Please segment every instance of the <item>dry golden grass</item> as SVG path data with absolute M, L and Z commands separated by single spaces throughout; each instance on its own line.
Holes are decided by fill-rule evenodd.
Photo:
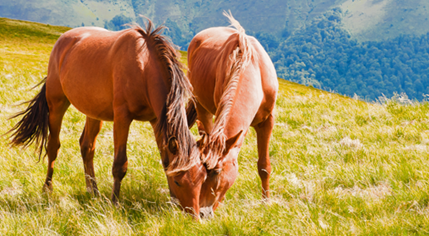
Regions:
M 112 207 L 109 198 L 112 186 L 111 167 L 113 158 L 112 123 L 105 124 L 98 139 L 95 160 L 96 175 L 101 195 L 96 197 L 86 193 L 83 166 L 77 141 L 84 126 L 84 116 L 71 106 L 65 117 L 61 134 L 62 145 L 55 169 L 53 194 L 42 193 L 42 186 L 46 173 L 46 159 L 37 164 L 38 159 L 32 148 L 25 150 L 8 147 L 4 138 L 0 145 L 0 235 L 157 235 L 356 235 L 429 234 L 429 194 L 429 166 L 428 155 L 429 133 L 429 103 L 405 105 L 407 100 L 399 96 L 382 104 L 371 104 L 322 91 L 285 81 L 280 79 L 280 90 L 276 110 L 276 123 L 270 149 L 273 171 L 271 180 L 272 194 L 271 202 L 267 204 L 261 201 L 260 182 L 256 169 L 257 157 L 255 132 L 250 129 L 239 157 L 239 176 L 232 188 L 228 191 L 225 201 L 211 220 L 196 222 L 171 204 L 169 200 L 166 180 L 150 124 L 138 122 L 133 123 L 128 144 L 129 169 L 121 190 L 121 208 Z M 0 19 L 0 104 L 1 134 L 6 132 L 18 121 L 6 119 L 24 107 L 14 105 L 33 97 L 40 89 L 28 90 L 45 76 L 50 51 L 58 34 L 67 29 L 25 22 Z M 14 27 L 19 27 L 15 36 Z M 9 27 L 6 33 L 3 29 Z

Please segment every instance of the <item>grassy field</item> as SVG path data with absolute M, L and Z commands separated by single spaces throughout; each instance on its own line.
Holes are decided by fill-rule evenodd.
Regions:
M 46 159 L 39 162 L 33 147 L 26 150 L 8 147 L 4 136 L 0 143 L 0 235 L 202 235 L 398 235 L 429 234 L 429 163 L 428 159 L 429 131 L 429 103 L 415 104 L 400 95 L 381 104 L 372 104 L 280 80 L 280 90 L 276 110 L 276 124 L 270 149 L 273 171 L 271 180 L 272 198 L 269 204 L 261 203 L 260 182 L 256 169 L 257 155 L 255 131 L 249 131 L 239 157 L 239 176 L 213 219 L 196 222 L 169 202 L 168 187 L 150 124 L 138 122 L 133 123 L 128 144 L 129 170 L 123 181 L 119 208 L 112 206 L 109 199 L 113 182 L 111 171 L 113 156 L 112 123 L 105 123 L 99 137 L 94 161 L 101 197 L 94 197 L 86 192 L 83 167 L 78 142 L 84 123 L 84 116 L 72 107 L 66 113 L 61 134 L 62 146 L 55 166 L 53 194 L 41 192 L 46 172 Z M 0 135 L 6 132 L 18 121 L 6 119 L 25 107 L 17 104 L 33 97 L 39 89 L 29 90 L 46 75 L 49 54 L 56 39 L 66 28 L 4 19 L 0 18 Z

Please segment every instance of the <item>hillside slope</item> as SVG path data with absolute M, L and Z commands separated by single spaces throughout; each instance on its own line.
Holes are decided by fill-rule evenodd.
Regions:
M 256 135 L 253 129 L 249 130 L 239 156 L 239 176 L 211 220 L 197 222 L 170 203 L 165 176 L 151 126 L 146 122 L 133 122 L 127 146 L 129 166 L 121 188 L 120 208 L 113 206 L 109 200 L 113 181 L 111 173 L 113 151 L 112 122 L 105 123 L 97 140 L 94 162 L 100 197 L 96 197 L 86 193 L 83 167 L 78 142 L 86 118 L 71 106 L 65 115 L 61 135 L 61 146 L 55 169 L 52 193 L 43 193 L 41 189 L 46 173 L 46 159 L 38 163 L 33 147 L 26 150 L 8 147 L 5 139 L 0 144 L 0 235 L 218 235 L 421 235 L 428 234 L 429 224 L 429 103 L 415 104 L 401 97 L 378 104 L 367 103 L 279 79 L 280 87 L 276 108 L 276 122 L 270 148 L 270 153 L 273 170 L 270 183 L 272 194 L 271 202 L 261 202 L 260 181 L 256 170 L 257 162 Z M 33 97 L 40 87 L 30 91 L 46 74 L 48 57 L 57 36 L 68 29 L 28 22 L 0 19 L 0 32 L 0 131 L 2 135 L 18 121 L 7 118 L 26 107 L 15 105 Z M 193 133 L 198 137 L 194 126 Z
M 399 0 L 348 0 L 343 3 L 340 6 L 344 13 L 342 21 L 345 29 L 349 31 L 353 37 L 361 41 L 379 41 L 394 38 L 402 34 L 422 35 L 429 31 L 429 1 L 421 0 L 409 0 L 405 1 Z

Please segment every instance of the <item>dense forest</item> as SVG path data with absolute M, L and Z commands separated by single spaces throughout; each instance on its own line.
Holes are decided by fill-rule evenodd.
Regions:
M 347 31 L 343 30 L 341 26 L 341 9 L 337 8 L 319 18 L 305 28 L 292 33 L 284 31 L 280 38 L 266 33 L 256 33 L 252 34 L 259 40 L 269 53 L 275 65 L 279 77 L 289 80 L 350 96 L 356 94 L 361 98 L 367 100 L 374 100 L 383 95 L 391 97 L 396 93 L 406 93 L 410 99 L 425 100 L 425 94 L 429 94 L 429 45 L 428 41 L 429 33 L 419 36 L 403 35 L 390 40 L 377 42 L 373 41 L 360 43 L 352 39 Z

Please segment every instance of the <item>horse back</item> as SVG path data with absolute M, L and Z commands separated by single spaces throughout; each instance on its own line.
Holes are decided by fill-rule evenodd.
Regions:
M 207 29 L 197 34 L 191 42 L 188 51 L 188 60 L 190 71 L 189 78 L 194 88 L 194 93 L 201 104 L 213 114 L 215 114 L 221 97 L 228 82 L 226 74 L 232 64 L 228 63 L 232 53 L 239 45 L 239 37 L 234 29 L 223 27 L 216 27 Z M 245 118 L 247 125 L 258 123 L 265 119 L 271 113 L 274 106 L 278 89 L 278 83 L 275 70 L 270 58 L 258 41 L 254 38 L 250 36 L 246 36 L 253 54 L 251 61 L 241 73 L 238 87 L 235 98 L 234 107 L 231 111 L 231 116 L 241 117 L 241 121 Z
M 60 88 L 70 102 L 79 110 L 91 118 L 109 121 L 113 120 L 114 108 L 121 105 L 127 106 L 129 111 L 136 119 L 149 120 L 154 118 L 154 114 L 150 109 L 147 86 L 150 86 L 145 79 L 151 76 L 160 78 L 159 65 L 148 59 L 150 53 L 145 46 L 144 40 L 139 33 L 132 29 L 116 32 L 109 31 L 94 27 L 84 27 L 71 30 L 62 35 L 55 45 L 49 63 L 47 85 L 56 89 Z M 135 94 L 141 95 L 136 98 Z M 161 85 L 163 81 L 157 84 Z
M 217 106 L 222 92 L 221 89 L 224 82 L 224 76 L 218 74 L 218 66 L 223 65 L 222 61 L 222 57 L 227 57 L 225 47 L 225 43 L 230 42 L 229 39 L 234 32 L 232 29 L 223 27 L 217 27 L 215 28 L 210 28 L 202 31 L 193 38 L 188 48 L 188 62 L 189 72 L 188 77 L 194 89 L 194 94 L 205 108 L 213 114 L 216 112 Z

